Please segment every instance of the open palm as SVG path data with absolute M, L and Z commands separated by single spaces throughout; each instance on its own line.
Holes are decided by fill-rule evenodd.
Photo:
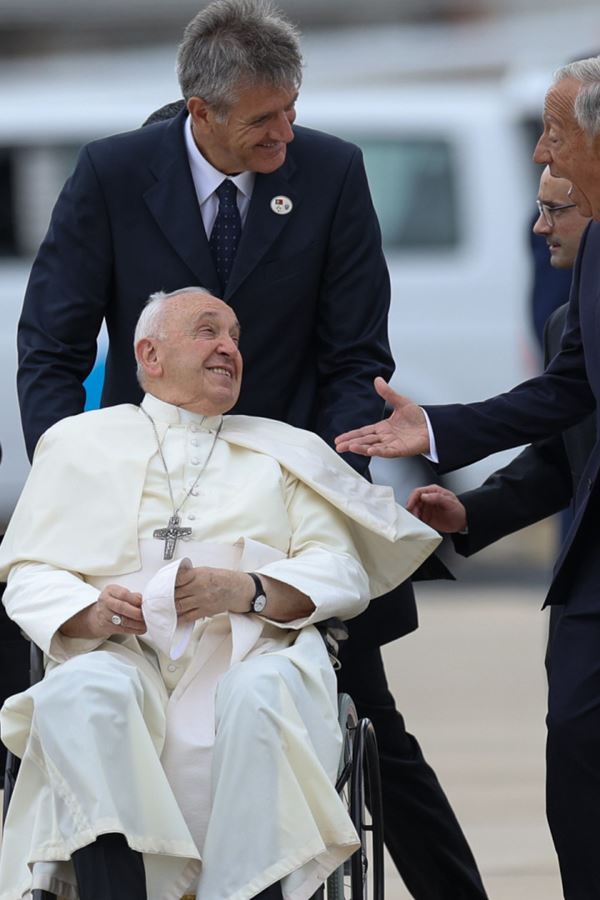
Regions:
M 429 439 L 425 416 L 421 408 L 407 398 L 393 391 L 383 378 L 377 377 L 374 382 L 377 393 L 393 408 L 393 412 L 387 419 L 344 433 L 336 438 L 336 450 L 341 453 L 352 452 L 363 455 L 389 458 L 411 456 L 428 452 L 429 448 Z

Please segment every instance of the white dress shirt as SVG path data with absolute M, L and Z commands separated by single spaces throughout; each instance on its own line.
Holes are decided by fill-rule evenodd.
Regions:
M 439 461 L 434 431 L 429 417 L 426 411 L 421 406 L 421 409 L 424 415 L 428 432 L 429 446 L 429 452 L 422 455 L 431 462 L 437 464 Z
M 237 186 L 237 200 L 242 226 L 244 226 L 255 181 L 255 173 L 246 171 L 233 176 L 227 176 L 215 168 L 201 153 L 193 137 L 191 116 L 187 116 L 184 125 L 184 133 L 187 155 L 205 230 L 209 239 L 218 210 L 219 202 L 218 197 L 215 192 L 222 182 L 228 178 Z

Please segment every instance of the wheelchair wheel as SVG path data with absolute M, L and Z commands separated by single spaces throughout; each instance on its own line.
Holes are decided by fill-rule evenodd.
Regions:
M 383 816 L 378 751 L 374 728 L 369 719 L 360 719 L 354 736 L 353 759 L 350 798 L 350 814 L 361 841 L 361 846 L 350 860 L 352 900 L 384 900 Z
M 337 789 L 346 804 L 362 845 L 343 866 L 330 876 L 327 883 L 327 900 L 383 900 L 384 894 L 383 837 L 383 818 L 378 754 L 374 728 L 368 719 L 358 719 L 355 707 L 350 697 L 341 693 L 338 701 L 339 709 L 339 719 L 344 738 L 344 743 L 338 772 Z

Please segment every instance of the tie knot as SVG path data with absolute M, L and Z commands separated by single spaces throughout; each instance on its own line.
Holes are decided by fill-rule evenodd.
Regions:
M 215 190 L 220 202 L 232 203 L 237 201 L 237 186 L 229 179 L 225 179 Z

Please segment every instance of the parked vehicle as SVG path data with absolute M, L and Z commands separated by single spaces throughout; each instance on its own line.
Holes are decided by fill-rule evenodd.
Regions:
M 466 402 L 494 395 L 533 374 L 538 363 L 530 336 L 528 298 L 531 277 L 527 235 L 537 191 L 537 172 L 530 160 L 535 138 L 531 118 L 498 86 L 433 85 L 419 88 L 391 88 L 301 99 L 299 119 L 334 133 L 347 136 L 362 146 L 374 201 L 380 218 L 392 285 L 392 305 L 389 323 L 390 339 L 397 367 L 391 383 L 396 390 L 422 403 Z M 421 467 L 388 462 L 376 465 L 377 477 L 395 485 L 401 500 L 412 483 L 428 476 Z M 458 472 L 453 482 L 458 488 L 475 485 L 510 453 Z

